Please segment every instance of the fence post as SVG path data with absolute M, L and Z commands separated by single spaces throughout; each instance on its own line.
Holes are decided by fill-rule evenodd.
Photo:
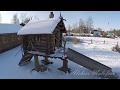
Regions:
M 34 61 L 35 69 L 38 73 L 41 69 L 41 65 L 39 64 L 38 57 L 37 55 L 34 55 Z
M 104 39 L 104 43 L 105 45 L 105 41 Z
M 91 45 L 93 43 L 91 38 Z
M 117 45 L 118 47 L 118 43 L 117 41 Z

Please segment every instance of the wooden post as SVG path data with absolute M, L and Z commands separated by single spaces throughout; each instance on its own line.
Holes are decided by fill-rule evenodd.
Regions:
M 91 40 L 91 45 L 92 43 L 92 38 Z
M 104 43 L 105 45 L 105 41 L 104 39 Z
M 68 62 L 66 58 L 63 60 L 63 68 L 67 70 L 64 71 L 67 72 L 68 64 Z
M 117 41 L 117 45 L 118 47 L 118 43 Z
M 63 59 L 63 66 L 60 68 L 57 69 L 66 73 L 68 73 L 66 72 L 70 73 L 70 69 L 68 67 L 68 61 L 66 56 L 65 55 L 66 54 L 65 49 L 66 45 L 66 41 L 64 39 L 64 54 L 62 61 Z
M 47 56 L 45 56 L 45 60 L 43 60 L 43 62 L 46 66 L 47 65 L 50 63 Z
M 65 53 L 66 41 L 64 39 L 64 56 L 65 58 Z
M 42 60 L 42 63 L 45 65 L 52 64 L 54 62 L 50 62 L 48 59 L 48 55 L 46 55 L 45 57 L 44 55 L 44 60 Z
M 66 73 L 68 73 L 66 72 L 70 73 L 70 68 L 68 68 L 68 61 L 66 57 L 65 58 L 63 61 L 63 66 L 60 68 L 57 69 Z
M 41 67 L 38 60 L 38 56 L 36 55 L 34 55 L 34 59 L 35 69 L 38 73 L 40 71 Z

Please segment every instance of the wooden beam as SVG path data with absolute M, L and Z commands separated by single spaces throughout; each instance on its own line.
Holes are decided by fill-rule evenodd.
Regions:
M 39 63 L 38 59 L 38 55 L 34 55 L 34 61 L 35 69 L 38 73 L 40 71 L 42 67 Z
M 68 72 L 69 74 L 71 71 L 69 67 L 68 69 L 68 61 L 66 57 L 65 58 L 63 61 L 63 66 L 60 68 L 57 69 L 66 73 Z

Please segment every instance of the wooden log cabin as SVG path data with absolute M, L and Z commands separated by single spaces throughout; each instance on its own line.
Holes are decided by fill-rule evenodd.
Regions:
M 5 51 L 15 47 L 21 44 L 21 40 L 20 36 L 17 35 L 17 32 L 23 27 L 21 25 L 13 24 L 0 24 L 0 53 L 4 52 Z
M 28 50 L 29 51 L 37 51 L 46 53 L 48 55 L 54 53 L 54 52 L 56 49 L 57 48 L 61 47 L 62 45 L 62 33 L 66 33 L 66 29 L 63 21 L 64 20 L 61 16 L 61 19 L 60 17 L 58 18 L 49 18 L 45 20 L 32 20 L 27 23 L 23 28 L 19 30 L 17 34 L 22 36 L 22 41 L 24 54 L 26 54 Z

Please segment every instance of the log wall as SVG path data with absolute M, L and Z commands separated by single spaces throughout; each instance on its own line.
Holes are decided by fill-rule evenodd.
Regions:
M 11 33 L 7 34 L 0 34 L 0 53 L 15 47 L 21 44 L 21 37 L 19 36 L 15 33 Z

